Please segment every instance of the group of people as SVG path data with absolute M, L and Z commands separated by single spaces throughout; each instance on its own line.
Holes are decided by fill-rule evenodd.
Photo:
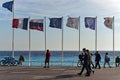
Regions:
M 45 64 L 44 68 L 49 68 L 50 55 L 50 52 L 47 48 L 47 50 L 45 58 Z M 22 62 L 26 61 L 25 60 L 23 55 L 20 55 L 19 59 L 18 60 L 18 65 L 22 65 Z
M 93 55 L 88 49 L 84 48 L 83 49 L 82 55 L 81 53 L 79 56 L 79 58 L 83 66 L 83 67 L 80 73 L 79 74 L 81 75 L 85 67 L 87 71 L 87 74 L 85 74 L 89 76 L 92 70 L 93 74 L 95 72 L 91 69 L 93 68 L 96 68 L 94 69 L 99 68 L 100 70 L 101 66 L 100 65 L 101 57 L 98 51 L 96 51 L 95 56 L 95 67 L 92 61 L 92 55 Z M 45 64 L 44 68 L 49 68 L 50 55 L 51 55 L 49 50 L 47 49 L 46 55 L 45 58 Z M 109 57 L 107 52 L 105 53 L 104 66 L 103 66 L 105 69 L 106 62 L 108 64 L 111 69 L 111 67 L 109 61 L 110 63 L 110 57 Z M 120 60 L 119 62 L 120 59 L 117 59 L 120 57 L 117 57 L 116 62 L 116 66 L 119 66 L 119 64 Z M 92 64 L 92 68 L 91 67 Z
M 98 65 L 99 69 L 102 67 L 100 65 L 101 57 L 98 51 L 96 51 L 95 56 L 95 67 L 96 69 Z M 106 62 L 108 64 L 109 68 L 111 68 L 110 63 L 110 58 L 107 52 L 105 54 L 103 67 L 105 68 Z
M 83 65 L 81 70 L 79 74 L 78 72 L 78 75 L 82 75 L 82 74 L 85 68 L 86 70 L 86 76 L 90 76 L 91 72 L 95 73 L 94 72 L 93 68 L 96 68 L 94 69 L 99 68 L 100 70 L 101 66 L 100 65 L 101 57 L 98 51 L 96 51 L 95 56 L 95 67 L 92 61 L 92 56 L 93 54 L 87 49 L 85 48 L 84 47 L 82 52 L 79 56 L 79 58 L 82 64 Z M 110 63 L 110 56 L 109 58 L 107 51 L 105 54 L 104 65 L 103 66 L 105 69 L 106 62 L 108 64 L 111 69 L 111 67 L 109 61 Z M 92 68 L 91 66 L 92 64 Z
M 91 72 L 94 74 L 94 72 L 93 68 L 97 69 L 95 68 L 101 69 L 100 63 L 101 59 L 101 57 L 98 51 L 96 51 L 95 55 L 94 53 L 95 57 L 95 65 L 93 64 L 92 59 L 92 55 L 93 55 L 88 49 L 84 48 L 83 47 L 82 52 L 83 53 L 79 54 L 79 59 L 82 65 L 83 65 L 82 68 L 78 74 L 78 75 L 82 75 L 82 74 L 84 70 L 85 69 L 86 69 L 86 73 L 85 76 L 90 76 Z M 47 50 L 45 58 L 45 64 L 44 68 L 49 68 L 50 56 L 51 54 L 49 50 Z M 108 65 L 110 69 L 111 67 L 110 65 L 109 61 L 110 63 L 110 58 L 107 52 L 106 51 L 105 55 L 103 67 L 105 68 L 106 62 Z M 120 59 L 118 55 L 115 60 L 116 67 L 119 67 L 120 63 Z M 21 66 L 22 64 L 23 61 L 24 63 L 24 57 L 21 55 L 20 54 L 19 63 Z
M 91 55 L 90 51 L 85 48 L 83 48 L 83 50 L 82 55 L 80 60 L 82 64 L 83 65 L 81 70 L 79 74 L 78 72 L 78 75 L 82 75 L 82 74 L 84 70 L 85 68 L 86 70 L 86 76 L 90 76 L 90 73 L 93 72 L 94 74 L 94 72 L 91 67 L 91 64 L 93 64 L 92 61 L 92 53 Z M 79 56 L 79 58 L 80 58 L 80 57 Z M 93 67 L 94 67 L 94 66 L 93 65 Z

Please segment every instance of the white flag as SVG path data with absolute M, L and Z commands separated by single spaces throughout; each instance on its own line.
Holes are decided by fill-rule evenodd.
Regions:
M 113 23 L 113 18 L 109 17 L 105 17 L 104 20 L 105 18 L 104 24 L 105 26 L 111 29 L 112 29 L 113 25 L 112 27 Z
M 69 17 L 67 20 L 67 22 L 66 26 L 73 28 L 78 29 L 79 25 L 80 21 L 79 23 L 79 18 L 73 18 Z

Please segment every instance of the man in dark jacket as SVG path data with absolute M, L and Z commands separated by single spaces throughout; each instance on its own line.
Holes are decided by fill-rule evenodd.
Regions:
M 120 59 L 118 55 L 115 60 L 116 67 L 119 67 L 120 63 Z
M 98 51 L 96 51 L 95 56 L 95 67 L 96 69 L 98 65 L 99 69 L 102 67 L 100 65 L 101 57 Z
M 84 59 L 83 62 L 84 60 L 82 69 L 79 74 L 78 72 L 78 75 L 81 75 L 83 72 L 85 67 L 86 69 L 86 76 L 90 76 L 90 72 L 89 63 L 89 57 L 87 53 L 85 48 L 83 48 Z

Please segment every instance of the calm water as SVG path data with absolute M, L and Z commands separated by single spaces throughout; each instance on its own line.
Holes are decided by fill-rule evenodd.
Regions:
M 64 57 L 62 58 L 62 52 L 60 51 L 49 51 L 51 52 L 50 65 L 53 66 L 61 66 L 62 64 L 62 60 L 63 62 L 63 66 L 76 66 L 78 59 L 78 51 L 64 51 L 64 55 L 63 55 Z M 44 66 L 45 52 L 43 51 L 31 51 L 31 58 L 30 56 L 31 64 L 30 62 L 31 66 Z M 17 61 L 21 53 L 24 57 L 25 59 L 25 62 L 23 62 L 23 66 L 28 66 L 29 64 L 29 51 L 15 51 L 14 54 L 16 56 L 14 56 Z M 113 51 L 99 51 L 99 54 L 100 52 L 102 58 L 101 63 L 102 66 L 104 62 L 104 56 L 106 52 L 108 52 L 110 57 L 111 65 L 114 66 L 115 66 L 113 63 Z M 10 51 L 0 51 L 0 60 L 4 59 L 4 57 L 11 56 L 12 54 L 12 52 Z M 115 51 L 115 57 L 118 56 L 120 56 L 120 51 Z M 92 58 L 93 60 L 94 63 L 94 56 L 95 58 L 94 54 Z M 96 52 L 92 51 L 93 54 Z

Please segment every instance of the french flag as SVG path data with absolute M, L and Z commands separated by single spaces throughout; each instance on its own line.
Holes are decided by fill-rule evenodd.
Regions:
M 41 19 L 34 19 L 30 20 L 29 26 L 30 24 L 29 28 L 30 26 L 30 29 L 36 30 L 43 31 L 43 21 L 45 20 Z
M 18 19 L 13 19 L 12 27 L 15 28 L 19 28 L 25 30 L 29 29 L 28 28 L 28 18 L 20 18 Z

